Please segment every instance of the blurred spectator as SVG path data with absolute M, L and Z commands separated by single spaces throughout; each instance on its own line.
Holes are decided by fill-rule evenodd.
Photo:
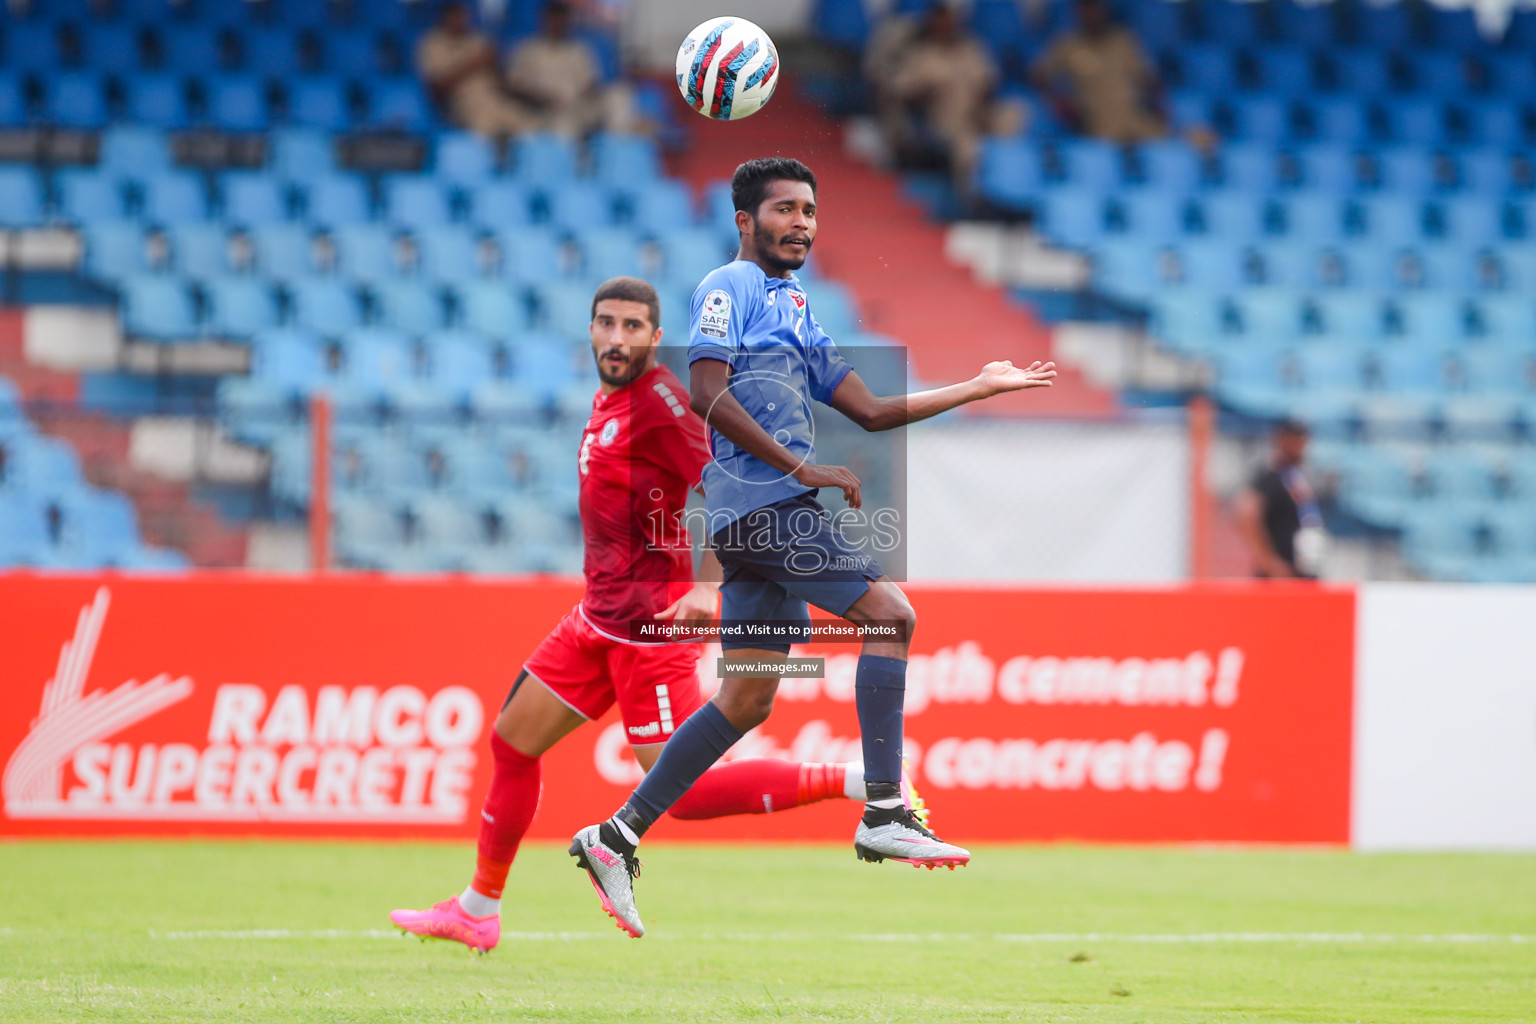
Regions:
M 615 131 L 636 131 L 633 96 L 625 84 L 604 85 L 599 61 L 588 45 L 573 33 L 574 15 L 570 4 L 556 0 L 544 8 L 541 32 L 518 45 L 511 54 L 506 72 L 506 83 L 514 96 L 534 111 L 540 128 L 571 137 L 580 137 L 600 128 Z
M 1168 135 L 1167 120 L 1159 110 L 1161 86 L 1154 69 L 1132 32 L 1115 22 L 1107 0 L 1078 0 L 1076 11 L 1078 27 L 1059 36 L 1031 69 L 1031 79 L 1066 124 L 1083 134 L 1127 144 Z
M 968 182 L 980 139 L 987 134 L 1016 134 L 1023 126 L 1023 108 L 1017 103 L 995 97 L 999 75 L 989 53 L 976 38 L 962 28 L 952 7 L 940 2 L 921 15 L 892 15 L 877 28 L 866 54 L 865 71 L 874 88 L 885 139 L 899 162 L 907 165 L 933 162 L 935 157 L 948 164 L 961 184 Z
M 1309 435 L 1305 424 L 1289 420 L 1280 423 L 1274 434 L 1272 460 L 1256 474 L 1248 487 L 1237 498 L 1238 527 L 1255 564 L 1255 575 L 1262 578 L 1316 578 L 1321 569 L 1327 541 L 1315 493 L 1303 469 Z
M 442 8 L 437 25 L 422 38 L 417 51 L 418 71 L 436 101 L 454 122 L 479 134 L 492 137 L 509 135 L 534 128 L 537 122 L 530 112 L 502 90 L 498 76 L 496 49 L 488 37 L 472 27 L 469 4 L 453 1 Z

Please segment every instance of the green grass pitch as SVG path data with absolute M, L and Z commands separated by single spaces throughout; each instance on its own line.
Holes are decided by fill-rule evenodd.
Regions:
M 391 935 L 385 915 L 393 906 L 423 906 L 459 889 L 473 860 L 469 845 L 344 843 L 0 842 L 0 1021 L 603 1021 L 1419 1022 L 1536 1021 L 1536 856 L 1364 856 L 1334 850 L 1219 848 L 981 847 L 971 868 L 951 873 L 858 863 L 847 846 L 652 845 L 637 889 L 651 934 L 636 942 L 615 930 L 561 847 L 534 843 L 523 850 L 509 886 L 502 945 L 483 959 L 452 943 L 423 943 Z

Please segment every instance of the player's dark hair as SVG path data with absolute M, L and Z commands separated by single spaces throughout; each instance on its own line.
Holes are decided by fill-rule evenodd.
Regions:
M 645 303 L 648 307 L 652 331 L 660 325 L 660 306 L 658 294 L 652 285 L 641 279 L 629 276 L 620 276 L 608 280 L 599 286 L 593 296 L 591 316 L 594 320 L 598 303 L 607 299 Z
M 809 183 L 814 197 L 817 189 L 817 181 L 813 172 L 804 163 L 792 158 L 772 157 L 751 160 L 739 165 L 734 173 L 731 187 L 734 210 L 750 212 L 755 218 L 758 209 L 766 197 L 769 185 L 774 181 L 785 180 Z

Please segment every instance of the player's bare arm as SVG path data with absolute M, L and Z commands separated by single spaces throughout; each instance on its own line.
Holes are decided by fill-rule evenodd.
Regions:
M 992 397 L 1006 392 L 1051 386 L 1057 374 L 1054 363 L 1037 361 L 1026 367 L 1019 367 L 1006 360 L 987 363 L 978 375 L 970 380 L 935 389 L 903 395 L 891 396 L 875 396 L 856 372 L 849 372 L 833 393 L 830 405 L 867 431 L 889 430 L 926 419 L 962 405 Z
M 699 358 L 692 363 L 690 374 L 691 407 L 710 427 L 747 452 L 809 487 L 836 487 L 841 489 L 850 508 L 861 508 L 861 483 L 846 467 L 806 463 L 797 455 L 774 440 L 749 412 L 745 410 L 729 392 L 730 366 L 721 360 Z
M 715 619 L 718 612 L 720 583 L 723 573 L 717 557 L 712 549 L 705 548 L 694 586 L 676 601 L 653 617 L 659 620 L 673 620 L 681 626 L 693 626 Z

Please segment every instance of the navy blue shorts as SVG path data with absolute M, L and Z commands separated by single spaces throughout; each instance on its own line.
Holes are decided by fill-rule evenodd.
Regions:
M 764 624 L 808 628 L 810 604 L 840 617 L 870 588 L 870 582 L 885 575 L 882 567 L 843 536 L 813 494 L 807 493 L 757 510 L 715 534 L 711 542 L 723 569 L 721 621 L 721 649 L 746 648 L 788 652 L 791 643 L 753 636 L 746 627 Z

